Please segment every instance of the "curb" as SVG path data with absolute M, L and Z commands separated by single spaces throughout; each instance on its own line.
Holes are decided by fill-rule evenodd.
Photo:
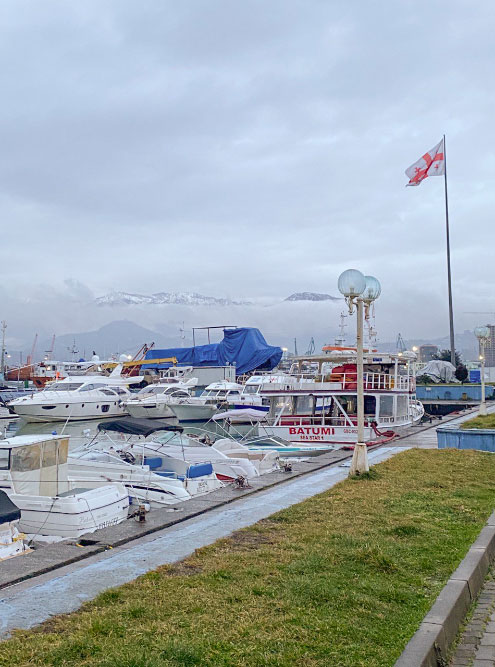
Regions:
M 441 667 L 447 664 L 448 652 L 457 635 L 472 602 L 475 601 L 483 585 L 491 563 L 495 556 L 495 510 L 467 553 L 438 596 L 436 600 L 395 664 L 395 667 Z

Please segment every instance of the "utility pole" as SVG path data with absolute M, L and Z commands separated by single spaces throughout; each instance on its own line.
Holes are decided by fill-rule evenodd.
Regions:
M 1 321 L 2 337 L 1 351 L 0 368 L 0 378 L 3 382 L 4 379 L 5 363 L 5 352 L 6 354 L 5 345 L 5 334 L 7 326 L 6 321 Z

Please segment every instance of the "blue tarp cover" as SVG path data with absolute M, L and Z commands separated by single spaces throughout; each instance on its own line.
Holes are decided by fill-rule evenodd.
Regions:
M 142 368 L 168 368 L 171 364 L 166 363 L 157 365 L 152 363 L 153 359 L 176 357 L 180 366 L 222 366 L 235 364 L 237 375 L 258 369 L 263 370 L 270 370 L 276 367 L 282 358 L 282 348 L 268 345 L 260 331 L 255 328 L 224 329 L 224 339 L 219 343 L 198 346 L 189 348 L 153 349 L 147 352 L 145 358 L 150 360 L 150 364 L 144 364 Z

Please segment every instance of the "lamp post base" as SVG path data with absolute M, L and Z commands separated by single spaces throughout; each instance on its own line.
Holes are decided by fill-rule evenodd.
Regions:
M 369 471 L 368 455 L 367 451 L 367 447 L 365 443 L 356 443 L 353 453 L 349 474 L 351 476 L 353 476 L 365 473 Z
M 481 404 L 480 402 L 479 410 L 478 414 L 481 416 L 485 416 L 487 413 L 486 404 L 487 403 L 483 402 Z

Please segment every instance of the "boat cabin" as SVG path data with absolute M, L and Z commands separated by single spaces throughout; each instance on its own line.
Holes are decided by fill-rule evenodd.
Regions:
M 42 435 L 44 436 L 16 436 L 0 441 L 0 488 L 8 489 L 17 494 L 33 496 L 57 496 L 68 491 L 70 487 L 68 479 L 67 463 L 69 443 L 69 437 Z

